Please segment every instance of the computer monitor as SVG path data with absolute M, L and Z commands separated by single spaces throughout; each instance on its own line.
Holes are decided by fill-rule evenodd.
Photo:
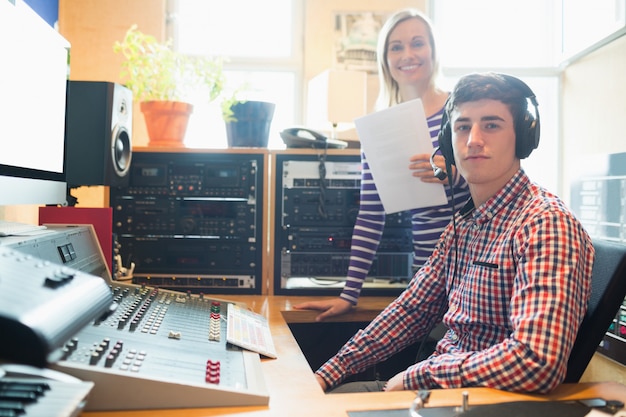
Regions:
M 0 118 L 1 122 L 0 137 L 0 205 L 32 204 L 43 205 L 65 204 L 67 197 L 65 169 L 65 122 L 67 81 L 69 73 L 69 42 L 65 39 L 21 0 L 0 0 L 0 56 L 2 60 L 0 67 Z

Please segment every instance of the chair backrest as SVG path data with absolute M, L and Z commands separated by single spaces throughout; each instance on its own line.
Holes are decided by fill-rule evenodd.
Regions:
M 626 296 L 626 245 L 594 238 L 593 243 L 595 250 L 595 259 L 592 272 L 592 286 L 591 295 L 588 305 L 588 309 L 579 329 L 572 351 L 569 358 L 565 382 L 574 383 L 579 381 L 587 366 L 593 356 Z

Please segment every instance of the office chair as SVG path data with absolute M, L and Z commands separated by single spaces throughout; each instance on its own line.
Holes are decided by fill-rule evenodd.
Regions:
M 579 381 L 585 370 L 626 296 L 626 245 L 598 239 L 592 239 L 595 250 L 595 259 L 592 271 L 592 288 L 587 311 L 581 324 L 571 353 L 568 362 L 565 383 L 575 383 Z

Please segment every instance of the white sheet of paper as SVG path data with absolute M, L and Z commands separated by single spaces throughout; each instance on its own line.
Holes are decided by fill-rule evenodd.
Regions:
M 434 150 L 430 136 L 422 101 L 415 99 L 358 118 L 354 121 L 362 147 L 367 157 L 370 169 L 386 213 L 394 213 L 411 209 L 448 204 L 443 185 L 426 183 L 413 176 L 409 166 L 409 159 L 412 155 L 424 153 L 431 155 Z

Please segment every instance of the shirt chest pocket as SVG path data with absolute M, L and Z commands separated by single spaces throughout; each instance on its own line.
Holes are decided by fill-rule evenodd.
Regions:
M 511 296 L 513 276 L 508 277 L 510 270 L 506 265 L 500 265 L 490 261 L 474 260 L 468 267 L 465 274 L 460 278 L 458 295 L 459 309 L 467 314 L 467 320 L 474 322 L 487 323 L 498 325 L 505 325 L 508 321 L 508 315 Z

